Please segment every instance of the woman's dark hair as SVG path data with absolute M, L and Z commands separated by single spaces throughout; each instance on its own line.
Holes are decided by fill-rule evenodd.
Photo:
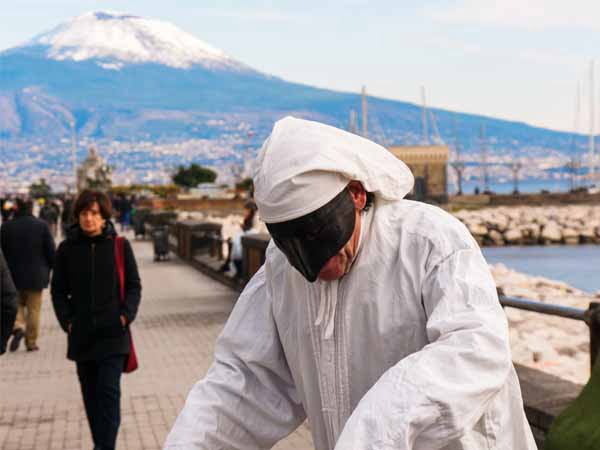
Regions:
M 16 200 L 16 204 L 17 212 L 20 214 L 31 214 L 33 207 L 33 203 L 30 199 L 17 198 Z
M 73 208 L 73 214 L 75 219 L 77 220 L 82 212 L 91 207 L 94 202 L 98 203 L 101 215 L 106 220 L 110 219 L 112 212 L 112 205 L 107 195 L 100 191 L 86 189 L 80 193 L 75 201 Z

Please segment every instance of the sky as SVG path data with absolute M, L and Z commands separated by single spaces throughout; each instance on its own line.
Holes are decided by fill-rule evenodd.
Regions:
M 421 86 L 425 87 L 428 105 L 451 110 L 485 115 L 559 130 L 588 132 L 590 123 L 590 62 L 596 58 L 595 129 L 600 131 L 600 2 L 585 0 L 430 0 L 340 0 L 266 1 L 262 0 L 226 1 L 179 0 L 175 2 L 152 0 L 20 0 L 16 2 L 0 0 L 0 50 L 13 47 L 67 19 L 89 11 L 112 10 L 168 21 L 256 69 L 292 81 L 335 90 L 359 92 L 364 84 L 370 95 L 421 104 Z M 576 108 L 578 84 L 580 93 L 580 107 Z

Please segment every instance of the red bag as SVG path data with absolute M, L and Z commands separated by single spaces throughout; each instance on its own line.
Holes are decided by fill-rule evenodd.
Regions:
M 119 279 L 120 289 L 120 299 L 122 305 L 125 301 L 125 281 L 124 258 L 124 239 L 118 235 L 115 239 L 115 262 Z M 124 373 L 130 373 L 134 371 L 138 368 L 138 364 L 136 352 L 130 328 L 128 326 L 128 332 L 130 343 L 130 351 L 125 362 Z

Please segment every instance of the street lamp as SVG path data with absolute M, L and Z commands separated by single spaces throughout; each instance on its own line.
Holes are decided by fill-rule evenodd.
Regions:
M 77 190 L 77 179 L 76 156 L 76 143 L 75 128 L 75 124 L 74 120 L 70 120 L 71 134 L 71 154 L 73 178 L 73 189 L 75 193 Z

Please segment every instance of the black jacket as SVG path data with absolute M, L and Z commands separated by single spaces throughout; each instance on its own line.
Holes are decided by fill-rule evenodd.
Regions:
M 41 209 L 39 214 L 39 218 L 50 224 L 57 223 L 58 219 L 59 213 L 55 205 L 46 203 Z
M 110 355 L 129 353 L 129 340 L 126 327 L 121 326 L 120 315 L 126 316 L 127 327 L 135 318 L 141 298 L 141 285 L 136 262 L 131 246 L 127 240 L 124 245 L 125 285 L 125 302 L 121 305 L 117 271 L 115 262 L 114 245 L 116 234 L 113 224 L 108 222 L 102 234 L 92 238 L 85 235 L 77 223 L 68 229 L 67 239 L 60 244 L 57 252 L 51 288 L 52 301 L 57 318 L 65 332 L 71 323 L 71 331 L 68 336 L 68 358 L 76 361 L 97 360 Z
M 7 341 L 12 332 L 17 311 L 17 292 L 12 280 L 10 273 L 2 252 L 0 248 L 0 355 L 5 351 Z
M 1 225 L 0 232 L 0 243 L 15 285 L 18 290 L 42 290 L 48 286 L 50 273 L 53 265 L 55 250 L 55 243 L 47 224 L 43 221 L 29 214 L 20 213 L 12 220 Z

